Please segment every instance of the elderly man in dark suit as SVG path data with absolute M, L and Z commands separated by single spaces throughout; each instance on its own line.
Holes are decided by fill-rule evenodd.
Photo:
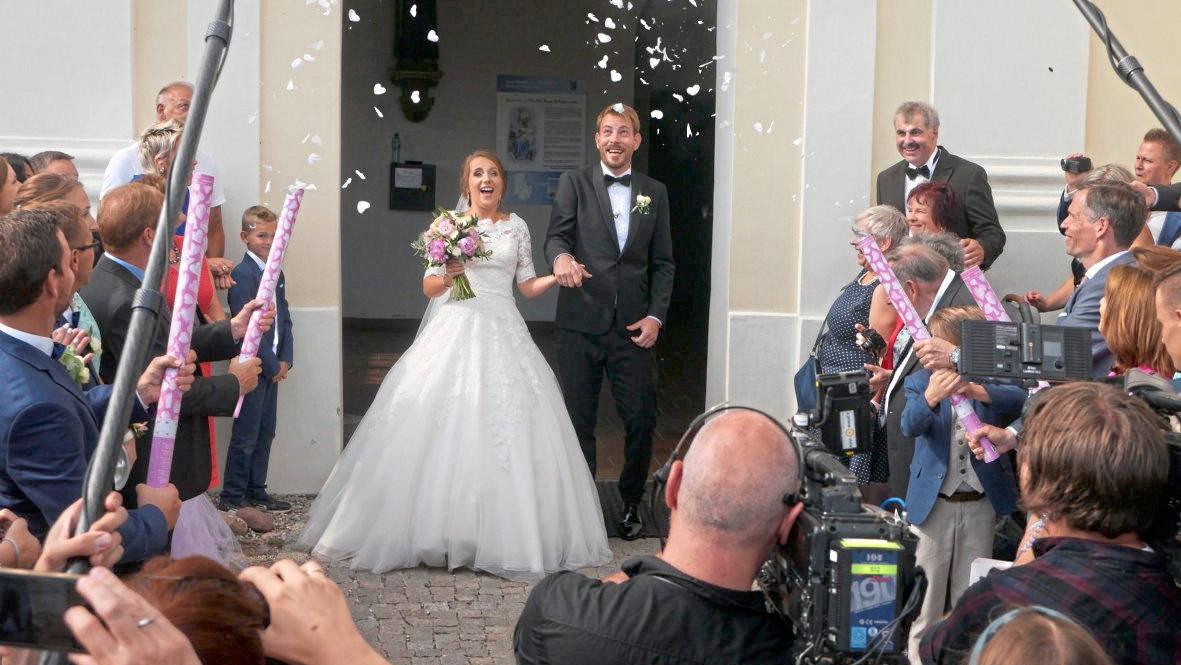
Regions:
M 999 222 L 986 172 L 981 166 L 952 154 L 939 144 L 939 116 L 933 107 L 921 102 L 906 102 L 897 109 L 894 120 L 896 146 L 903 159 L 877 175 L 877 204 L 890 204 L 905 213 L 908 195 L 916 185 L 932 180 L 947 182 L 961 197 L 963 204 L 951 221 L 950 230 L 960 237 L 964 252 L 964 263 L 968 266 L 980 265 L 987 270 L 1003 250 L 1006 236 Z
M 108 384 L 83 391 L 58 360 L 64 349 L 50 338 L 55 317 L 73 294 L 73 254 L 50 211 L 20 211 L 0 219 L 0 297 L 0 407 L 0 454 L 5 462 L 0 468 L 0 503 L 27 520 L 31 533 L 44 539 L 50 525 L 81 495 L 86 466 L 97 445 L 100 425 L 106 414 L 111 388 Z M 143 484 L 134 487 L 140 507 L 129 512 L 128 519 L 119 529 L 124 561 L 138 561 L 162 552 L 181 508 L 176 487 L 150 488 Z M 144 406 L 157 402 L 164 370 L 170 366 L 182 368 L 177 381 L 184 391 L 191 384 L 194 367 L 165 356 L 154 359 L 137 383 L 138 402 L 132 415 L 133 420 L 148 419 Z
M 112 189 L 102 201 L 98 221 L 106 253 L 96 266 L 89 283 L 81 292 L 103 334 L 102 372 L 105 382 L 113 380 L 130 322 L 133 299 L 141 284 L 155 234 L 155 224 L 163 203 L 163 195 L 157 190 L 138 182 Z M 257 383 L 260 361 L 254 358 L 244 362 L 231 361 L 228 374 L 210 377 L 198 376 L 183 401 L 176 436 L 171 480 L 178 487 L 182 501 L 192 498 L 208 490 L 212 472 L 208 416 L 232 416 L 239 396 L 250 392 Z M 250 314 L 262 304 L 253 300 L 234 319 L 208 325 L 195 325 L 192 331 L 191 347 L 202 362 L 234 358 L 238 352 L 238 343 L 245 334 Z M 166 306 L 155 325 L 151 352 L 160 354 L 166 349 L 171 313 Z M 146 477 L 151 437 L 146 435 L 130 476 L 134 483 Z M 273 310 L 262 318 L 267 330 L 273 322 Z M 125 501 L 130 502 L 135 498 L 125 496 Z
M 619 103 L 604 109 L 597 118 L 595 138 L 601 162 L 561 176 L 552 211 L 544 252 L 560 285 L 555 323 L 559 332 L 558 374 L 566 405 L 592 474 L 596 471 L 595 423 L 603 372 L 611 381 L 613 397 L 626 429 L 625 462 L 618 482 L 625 513 L 617 528 L 624 539 L 638 538 L 643 527 L 638 507 L 649 470 L 656 410 L 651 351 L 665 322 L 672 292 L 674 268 L 667 193 L 664 184 L 632 169 L 632 155 L 641 143 L 639 119 L 633 108 Z M 584 268 L 592 276 L 583 282 Z
M 916 310 L 927 321 L 936 310 L 951 306 L 976 304 L 967 287 L 940 252 L 950 244 L 941 234 L 927 234 L 906 239 L 888 258 L 896 277 Z M 890 491 L 892 496 L 905 497 L 908 487 L 910 466 L 915 446 L 913 438 L 904 435 L 901 428 L 901 420 L 906 401 L 904 386 L 906 379 L 924 366 L 920 359 L 920 349 L 926 349 L 929 341 L 914 343 L 910 340 L 908 331 L 904 328 L 899 336 L 897 361 L 888 382 L 883 402 L 886 408 L 887 440 Z

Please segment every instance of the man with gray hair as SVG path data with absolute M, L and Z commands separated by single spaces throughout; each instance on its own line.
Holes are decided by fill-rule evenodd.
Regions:
M 208 229 L 207 264 L 218 288 L 225 289 L 234 284 L 230 275 L 234 265 L 232 261 L 224 258 L 225 236 L 222 221 L 222 207 L 225 202 L 224 186 L 219 176 L 217 165 L 211 156 L 202 150 L 197 150 L 195 171 L 213 176 L 214 180 L 211 196 Z M 130 182 L 144 173 L 139 156 L 139 140 L 113 155 L 105 171 L 99 197 L 101 201 L 110 190 Z M 157 123 L 175 120 L 183 124 L 187 119 L 193 93 L 193 85 L 183 81 L 174 81 L 161 88 L 156 98 L 155 115 Z
M 1006 236 L 999 222 L 986 172 L 981 166 L 950 153 L 938 143 L 940 122 L 936 110 L 927 103 L 912 101 L 899 105 L 894 118 L 896 148 L 903 159 L 880 173 L 877 178 L 877 203 L 892 205 L 905 213 L 908 196 L 914 187 L 928 181 L 944 181 L 958 193 L 964 204 L 949 219 L 949 229 L 959 237 L 968 265 L 980 265 L 987 270 L 1003 250 Z
M 781 427 L 759 412 L 735 408 L 713 416 L 695 436 L 683 461 L 673 462 L 664 494 L 671 514 L 667 545 L 659 555 L 636 557 L 623 562 L 622 571 L 601 581 L 570 571 L 552 574 L 533 588 L 515 629 L 514 646 L 518 663 L 578 665 L 604 663 L 784 663 L 794 639 L 781 621 L 766 610 L 763 593 L 751 590 L 756 574 L 776 544 L 785 544 L 803 505 L 785 503 L 785 494 L 799 491 L 799 464 L 794 447 Z
M 1065 233 L 1066 251 L 1080 262 L 1085 270 L 1083 279 L 1068 300 L 1056 323 L 1062 326 L 1090 328 L 1092 339 L 1093 377 L 1098 380 L 1106 378 L 1113 364 L 1113 357 L 1099 328 L 1101 300 L 1104 296 L 1107 275 L 1111 268 L 1124 264 L 1136 264 L 1135 258 L 1128 249 L 1144 227 L 1148 211 L 1143 198 L 1128 185 L 1113 182 L 1096 184 L 1082 189 L 1072 198 L 1066 219 L 1060 224 Z
M 939 309 L 952 306 L 976 304 L 970 292 L 951 264 L 963 265 L 963 254 L 956 251 L 956 244 L 949 234 L 925 234 L 905 239 L 898 249 L 887 255 L 895 276 L 912 304 L 925 322 Z M 892 349 L 896 362 L 892 372 L 873 365 L 866 366 L 874 375 L 874 382 L 888 382 L 883 400 L 886 416 L 890 492 L 892 496 L 904 497 L 908 488 L 910 464 L 914 451 L 914 440 L 901 432 L 901 416 L 907 398 L 902 387 L 906 378 L 924 366 L 919 361 L 919 347 L 926 342 L 913 343 L 909 331 L 904 327 L 898 336 Z M 951 261 L 943 256 L 949 253 Z

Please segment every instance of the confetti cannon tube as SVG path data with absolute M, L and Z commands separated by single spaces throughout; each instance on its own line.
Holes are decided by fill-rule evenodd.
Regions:
M 269 305 L 274 302 L 275 291 L 296 218 L 298 214 L 304 192 L 304 188 L 295 188 L 287 196 L 279 220 L 275 236 L 267 260 L 256 298 Z M 239 360 L 243 361 L 256 356 L 262 335 L 261 324 L 264 309 L 258 309 L 252 313 L 246 334 L 242 342 Z M 234 419 L 239 416 L 244 397 L 240 396 L 234 412 Z
M 207 234 L 213 176 L 194 172 L 190 187 L 191 199 L 179 266 L 176 299 L 173 305 L 167 348 L 168 354 L 176 358 L 187 358 L 195 316 L 202 263 L 208 240 Z M 176 383 L 177 370 L 169 367 L 164 374 L 154 427 L 147 480 L 149 487 L 163 487 L 169 483 L 177 425 L 183 396 Z
M 932 338 L 919 314 L 912 304 L 872 236 L 866 236 L 857 243 L 868 263 L 878 277 L 888 297 L 910 333 L 912 338 L 916 342 Z M 959 394 L 951 396 L 951 402 L 954 410 L 968 432 L 975 432 L 981 428 L 982 424 L 978 416 L 972 408 L 969 400 Z M 985 462 L 992 462 L 1000 457 L 989 439 L 985 437 L 979 440 L 985 452 Z
M 1001 303 L 999 298 L 978 265 L 961 272 L 961 278 L 965 283 L 974 299 L 988 321 L 1001 322 L 1010 322 L 1011 320 Z

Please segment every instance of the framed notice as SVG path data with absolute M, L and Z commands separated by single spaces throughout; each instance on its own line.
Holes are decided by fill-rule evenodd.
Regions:
M 560 173 L 584 167 L 586 156 L 587 129 L 586 116 L 586 97 L 578 81 L 556 77 L 498 75 L 497 80 L 497 138 L 496 151 L 504 161 L 508 176 L 504 203 L 516 205 L 548 205 L 552 203 Z

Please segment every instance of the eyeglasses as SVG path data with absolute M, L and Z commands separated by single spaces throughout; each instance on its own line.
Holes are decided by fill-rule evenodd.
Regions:
M 96 265 L 103 252 L 103 246 L 101 238 L 98 231 L 92 231 L 92 241 L 91 243 L 70 248 L 75 252 L 78 253 L 93 249 L 95 250 L 94 259 Z

